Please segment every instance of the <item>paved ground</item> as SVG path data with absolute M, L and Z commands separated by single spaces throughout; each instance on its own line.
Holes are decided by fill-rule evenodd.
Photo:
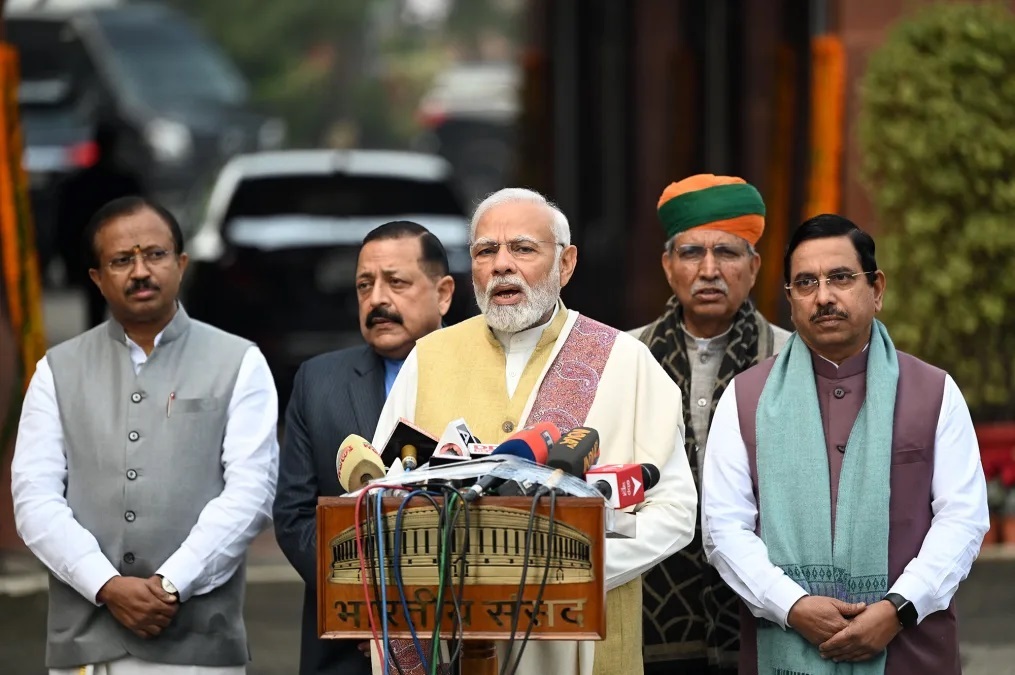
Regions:
M 249 675 L 292 675 L 297 669 L 302 588 L 278 551 L 269 532 L 257 542 L 251 554 L 245 614 L 253 658 L 248 670 Z M 970 577 L 960 588 L 958 599 L 964 668 L 965 675 L 1015 675 L 1015 554 L 1009 551 L 1005 556 L 986 557 L 977 562 Z M 23 592 L 29 586 L 23 585 L 20 593 L 9 577 L 0 579 L 0 670 L 3 675 L 43 675 L 46 596 L 45 591 Z M 30 576 L 42 577 L 36 573 L 19 575 L 24 579 Z M 3 594 L 6 590 L 19 592 L 14 595 Z
M 302 587 L 278 550 L 271 532 L 266 532 L 252 547 L 249 559 L 245 614 L 253 658 L 248 675 L 291 675 L 297 671 Z M 1015 550 L 993 550 L 984 554 L 974 567 L 971 576 L 960 588 L 958 599 L 965 675 L 1015 675 Z M 0 675 L 43 675 L 46 604 L 45 576 L 31 557 L 15 557 L 0 562 L 0 642 Z M 72 336 L 81 330 L 84 318 L 82 304 L 76 292 L 46 292 L 45 314 L 49 343 L 55 343 Z

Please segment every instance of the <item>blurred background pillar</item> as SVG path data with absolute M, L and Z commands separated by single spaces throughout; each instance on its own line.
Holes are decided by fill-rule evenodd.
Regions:
M 44 354 L 46 345 L 42 319 L 41 290 L 34 230 L 28 201 L 27 178 L 22 165 L 23 143 L 18 113 L 18 68 L 16 51 L 3 41 L 3 1 L 0 0 L 0 553 L 23 548 L 14 528 L 10 489 L 10 464 L 21 402 L 36 363 Z

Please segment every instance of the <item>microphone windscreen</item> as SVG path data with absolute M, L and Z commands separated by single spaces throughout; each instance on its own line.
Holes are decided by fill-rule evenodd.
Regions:
M 549 449 L 560 437 L 560 432 L 556 425 L 550 422 L 543 422 L 520 430 L 498 445 L 492 454 L 510 454 L 540 464 L 546 464 Z
M 642 470 L 644 481 L 644 488 L 646 491 L 652 488 L 659 482 L 661 475 L 659 470 L 654 464 L 642 464 Z
M 384 477 L 386 473 L 381 457 L 374 447 L 364 438 L 355 434 L 350 434 L 341 444 L 336 459 L 336 466 L 340 485 L 348 492 L 353 492 L 361 488 L 369 481 Z
M 587 427 L 576 427 L 565 434 L 551 447 L 547 464 L 551 467 L 579 477 L 584 477 L 590 468 L 597 463 L 600 453 L 598 432 L 594 429 Z

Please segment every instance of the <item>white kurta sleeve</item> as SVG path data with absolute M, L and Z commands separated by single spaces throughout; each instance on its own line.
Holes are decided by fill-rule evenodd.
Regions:
M 632 539 L 606 539 L 605 573 L 607 590 L 618 587 L 637 577 L 688 544 L 694 535 L 697 512 L 697 493 L 684 446 L 684 432 L 680 390 L 656 362 L 647 348 L 638 343 L 635 359 L 634 413 L 633 428 L 634 441 L 633 456 L 625 460 L 630 462 L 655 464 L 660 470 L 660 480 L 654 488 L 646 492 L 645 500 L 637 510 L 637 536 Z M 619 336 L 615 349 L 625 349 L 619 342 L 628 336 Z
M 376 426 L 372 441 L 372 445 L 380 451 L 401 417 L 413 422 L 415 413 L 418 381 L 418 362 L 416 349 L 414 347 L 402 365 L 387 397 Z
M 726 389 L 717 405 L 706 446 L 702 484 L 702 532 L 704 549 L 709 563 L 717 569 L 724 580 L 745 602 L 754 616 L 769 620 L 785 628 L 788 614 L 794 604 L 807 593 L 801 586 L 785 575 L 781 569 L 770 562 L 765 543 L 754 533 L 759 512 L 753 491 L 748 455 L 740 430 L 734 380 Z
M 989 525 L 985 478 L 982 470 L 978 445 L 969 411 L 958 387 L 950 376 L 946 376 L 942 403 L 935 435 L 934 468 L 931 487 L 933 520 L 917 557 L 910 562 L 890 590 L 901 595 L 914 604 L 920 621 L 930 614 L 947 608 L 959 585 L 968 575 Z
M 57 578 L 73 588 L 90 602 L 97 604 L 96 595 L 109 579 L 118 575 L 118 571 L 102 552 L 96 538 L 77 521 L 65 497 L 68 468 L 64 439 L 53 376 L 47 360 L 43 358 L 38 363 L 23 403 L 12 465 L 12 492 L 17 532 L 28 547 Z

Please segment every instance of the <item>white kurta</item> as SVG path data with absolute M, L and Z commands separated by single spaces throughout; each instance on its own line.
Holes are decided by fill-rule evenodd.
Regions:
M 935 438 L 932 500 L 933 522 L 917 557 L 910 562 L 890 590 L 910 600 L 917 610 L 920 622 L 927 615 L 947 608 L 961 581 L 967 577 L 988 526 L 986 490 L 975 433 L 967 406 L 955 382 L 947 375 Z M 754 533 L 758 510 L 753 491 L 748 454 L 741 433 L 734 381 L 729 385 L 718 404 L 707 445 L 702 488 L 703 543 L 709 562 L 716 567 L 725 581 L 744 600 L 753 615 L 785 627 L 790 608 L 807 592 L 770 562 L 764 542 Z
M 633 539 L 606 539 L 605 582 L 607 590 L 626 584 L 688 544 L 693 536 L 697 512 L 697 494 L 684 447 L 684 432 L 680 390 L 655 360 L 646 346 L 625 333 L 618 333 L 585 423 L 600 433 L 601 464 L 624 463 L 651 463 L 660 468 L 661 477 L 657 485 L 646 493 L 646 500 L 638 510 L 637 538 Z M 517 672 L 522 675 L 591 675 L 595 642 L 530 641 Z M 383 408 L 373 441 L 377 448 L 387 439 L 400 417 L 414 421 L 417 397 L 427 395 L 418 391 L 418 364 L 414 350 L 406 359 Z M 567 321 L 539 378 L 542 383 L 578 317 L 578 312 L 568 311 Z M 529 395 L 522 418 L 527 418 L 538 393 L 538 384 Z M 380 674 L 381 670 L 375 653 L 374 672 Z
M 49 675 L 245 675 L 247 669 L 243 666 L 224 667 L 184 666 L 152 663 L 128 656 L 109 663 L 68 669 L 50 669 Z

